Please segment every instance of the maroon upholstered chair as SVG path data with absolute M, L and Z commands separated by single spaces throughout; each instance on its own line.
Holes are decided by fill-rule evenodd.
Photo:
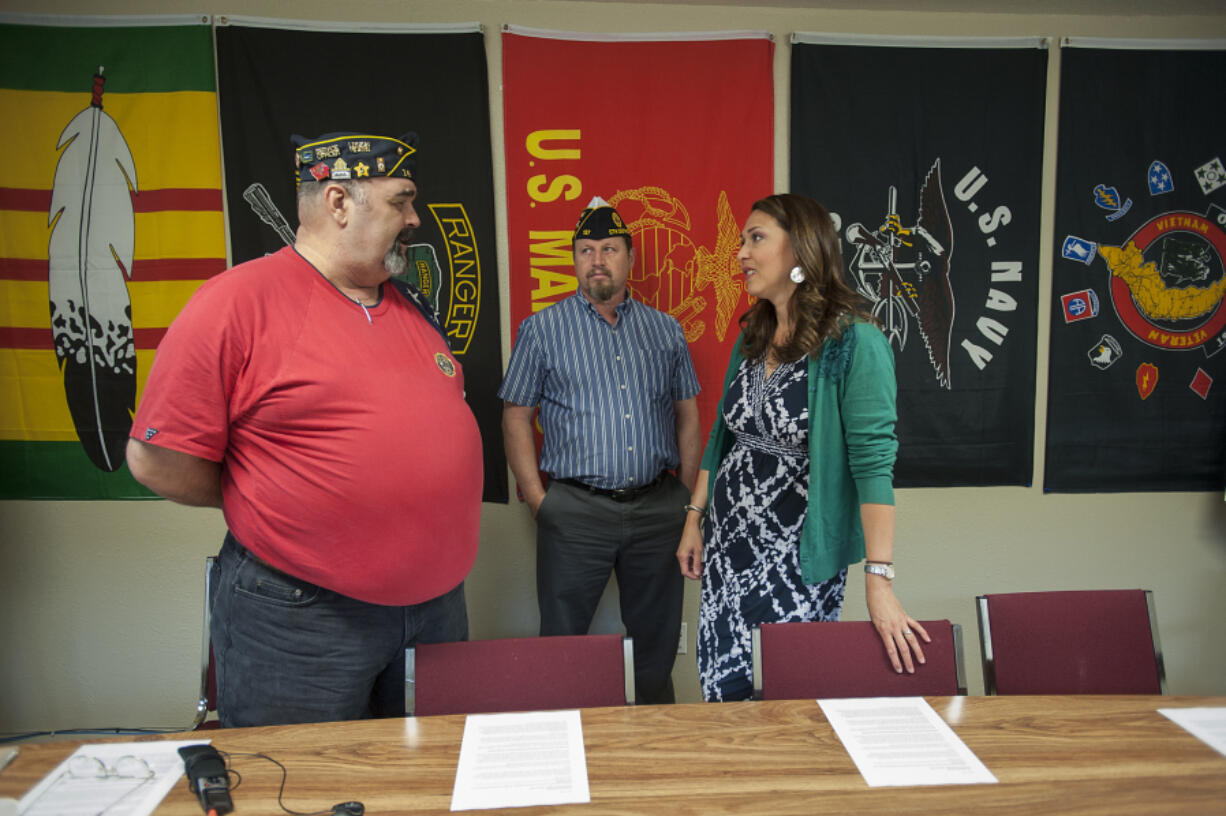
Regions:
M 635 704 L 632 640 L 618 635 L 585 635 L 517 638 L 417 645 L 406 650 L 406 714 L 419 716 L 443 714 L 542 710 Z
M 756 699 L 813 699 L 891 696 L 938 696 L 966 694 L 962 652 L 961 627 L 946 620 L 920 621 L 932 639 L 932 643 L 922 643 L 926 663 L 917 665 L 915 674 L 896 673 L 890 663 L 881 639 L 871 622 L 815 622 L 764 624 L 753 629 L 753 660 L 754 694 Z
M 985 692 L 989 694 L 1159 694 L 1165 692 L 1165 674 L 1152 592 L 1136 590 L 1056 591 L 983 595 L 977 597 Z

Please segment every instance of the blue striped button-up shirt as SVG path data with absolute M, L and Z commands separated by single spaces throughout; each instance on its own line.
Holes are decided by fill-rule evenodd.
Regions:
M 579 292 L 523 320 L 498 397 L 520 406 L 540 406 L 540 421 L 544 436 L 540 469 L 556 478 L 576 479 L 598 488 L 615 489 L 639 486 L 679 464 L 674 403 L 695 397 L 700 389 L 681 326 L 675 319 L 628 296 L 617 308 L 618 321 L 611 326 Z

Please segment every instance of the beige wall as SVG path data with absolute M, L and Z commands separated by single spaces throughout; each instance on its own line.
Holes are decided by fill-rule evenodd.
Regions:
M 0 731 L 128 726 L 182 726 L 191 719 L 198 680 L 203 558 L 216 551 L 224 531 L 219 513 L 156 502 L 0 502 Z M 982 693 L 973 598 L 976 593 L 1061 588 L 1149 588 L 1155 591 L 1171 692 L 1226 695 L 1226 507 L 1220 494 L 1196 493 L 1045 496 L 1038 488 L 904 489 L 898 497 L 897 591 L 911 613 L 922 618 L 948 618 L 964 626 L 971 693 Z M 1133 16 L 847 11 L 800 8 L 565 2 L 558 0 L 457 0 L 446 2 L 376 0 L 220 3 L 216 0 L 42 0 L 40 13 L 227 13 L 242 5 L 242 14 L 319 20 L 387 20 L 399 22 L 481 22 L 485 28 L 491 78 L 501 289 L 505 304 L 507 291 L 499 30 L 503 23 L 576 31 L 769 30 L 776 38 L 776 187 L 786 188 L 788 43 L 792 31 L 906 35 L 1226 37 L 1226 16 Z M 534 634 L 537 624 L 533 576 L 534 530 L 524 507 L 484 505 L 480 557 L 467 585 L 472 635 L 479 638 Z M 1047 359 L 1058 49 L 1053 49 L 1047 128 L 1038 360 Z M 698 594 L 693 583 L 687 589 L 688 654 L 679 657 L 675 676 L 681 700 L 698 699 L 692 649 Z M 1040 366 L 1036 399 L 1036 473 L 1041 475 L 1047 374 Z M 864 620 L 863 584 L 853 572 L 844 617 Z M 618 631 L 616 607 L 607 593 L 597 620 L 597 631 Z M 1069 0 L 1070 10 L 1110 7 L 1094 0 Z M 509 327 L 504 328 L 504 352 L 509 351 Z

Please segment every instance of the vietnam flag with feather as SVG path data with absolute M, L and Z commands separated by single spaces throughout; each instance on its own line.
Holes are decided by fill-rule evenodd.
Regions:
M 98 18 L 30 18 L 8 17 L 0 17 L 0 118 L 13 125 L 0 132 L 7 171 L 0 180 L 0 464 L 0 498 L 120 498 L 149 496 L 124 467 L 124 449 L 133 411 L 161 335 L 202 281 L 225 268 L 225 244 L 211 28 L 204 17 Z

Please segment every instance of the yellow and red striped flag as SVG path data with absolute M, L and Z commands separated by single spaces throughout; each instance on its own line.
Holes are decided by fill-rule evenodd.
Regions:
M 67 26 L 0 19 L 0 121 L 0 150 L 8 159 L 0 190 L 0 498 L 116 498 L 149 496 L 123 466 L 124 441 L 158 341 L 202 280 L 225 269 L 225 241 L 211 29 L 206 18 L 121 18 L 120 24 L 82 26 L 80 17 Z

